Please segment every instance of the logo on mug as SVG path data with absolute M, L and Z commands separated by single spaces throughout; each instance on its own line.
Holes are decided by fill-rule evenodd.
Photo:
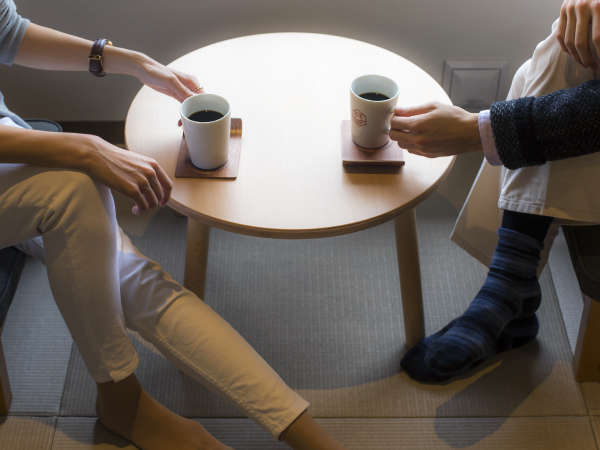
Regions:
M 352 117 L 353 121 L 357 126 L 361 127 L 367 125 L 368 121 L 367 120 L 367 116 L 362 112 L 358 109 L 354 109 L 352 113 Z

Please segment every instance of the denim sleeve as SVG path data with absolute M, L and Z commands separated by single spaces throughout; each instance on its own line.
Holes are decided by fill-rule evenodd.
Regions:
M 29 20 L 21 17 L 17 12 L 16 6 L 13 0 L 0 0 L 0 63 L 8 65 L 11 65 L 17 53 L 19 47 L 24 37 Z
M 535 98 L 529 97 L 494 103 L 489 111 L 496 147 L 502 162 L 509 170 L 527 166 L 544 164 L 545 162 L 583 155 L 600 151 L 600 80 L 591 80 L 576 87 L 558 91 Z

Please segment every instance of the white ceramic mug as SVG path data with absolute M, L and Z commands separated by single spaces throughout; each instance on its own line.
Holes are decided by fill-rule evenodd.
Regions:
M 191 161 L 196 167 L 207 170 L 214 169 L 224 165 L 228 160 L 228 152 L 229 146 L 231 113 L 229 104 L 225 98 L 214 94 L 200 93 L 187 98 L 181 103 L 180 113 L 189 154 Z M 190 115 L 197 111 L 212 110 L 220 113 L 224 116 L 211 122 L 200 122 L 188 119 Z
M 390 122 L 398 99 L 399 91 L 397 84 L 389 78 L 379 75 L 365 75 L 357 78 L 353 81 L 350 88 L 351 110 L 351 130 L 353 142 L 362 148 L 374 149 L 386 145 L 389 141 Z M 368 93 L 377 93 L 385 95 L 389 99 L 380 101 L 366 99 L 359 96 Z

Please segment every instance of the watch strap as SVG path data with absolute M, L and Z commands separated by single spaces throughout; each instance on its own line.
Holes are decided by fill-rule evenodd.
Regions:
M 106 45 L 112 45 L 112 42 L 105 38 L 101 38 L 96 40 L 93 45 L 90 54 L 88 58 L 89 62 L 89 72 L 96 76 L 101 77 L 106 75 L 103 65 L 103 50 Z

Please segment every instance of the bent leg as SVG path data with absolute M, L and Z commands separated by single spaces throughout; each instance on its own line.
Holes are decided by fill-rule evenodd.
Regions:
M 99 386 L 97 407 L 100 419 L 107 428 L 131 440 L 137 445 L 147 449 L 221 449 L 226 448 L 209 435 L 201 425 L 177 416 L 158 403 L 142 390 L 133 373 L 138 363 L 138 358 L 125 329 L 121 300 L 119 275 L 118 234 L 113 201 L 109 189 L 92 181 L 88 176 L 80 172 L 44 169 L 21 165 L 0 165 L 0 223 L 2 227 L 0 246 L 17 244 L 23 250 L 45 260 L 53 296 L 90 373 Z
M 283 382 L 279 376 L 249 344 L 223 319 L 211 308 L 194 294 L 179 284 L 155 262 L 142 255 L 133 245 L 127 236 L 121 232 L 120 271 L 123 308 L 128 326 L 137 331 L 147 340 L 153 344 L 178 368 L 192 378 L 225 396 L 277 438 L 283 437 L 297 448 L 339 448 L 305 412 L 309 404 Z
M 120 265 L 123 308 L 128 326 L 137 331 L 157 348 L 182 371 L 192 378 L 223 394 L 273 434 L 277 436 L 308 407 L 308 403 L 286 385 L 281 379 L 243 338 L 209 306 L 163 271 L 159 264 L 143 256 L 133 245 L 127 236 L 121 232 L 121 242 Z
M 126 333 L 120 300 L 115 213 L 110 189 L 96 183 L 82 172 L 50 169 L 16 164 L 0 164 L 0 248 L 28 241 L 39 235 L 43 239 L 48 276 L 53 295 L 59 309 L 92 377 L 98 382 L 117 381 L 129 376 L 138 364 L 137 356 Z

